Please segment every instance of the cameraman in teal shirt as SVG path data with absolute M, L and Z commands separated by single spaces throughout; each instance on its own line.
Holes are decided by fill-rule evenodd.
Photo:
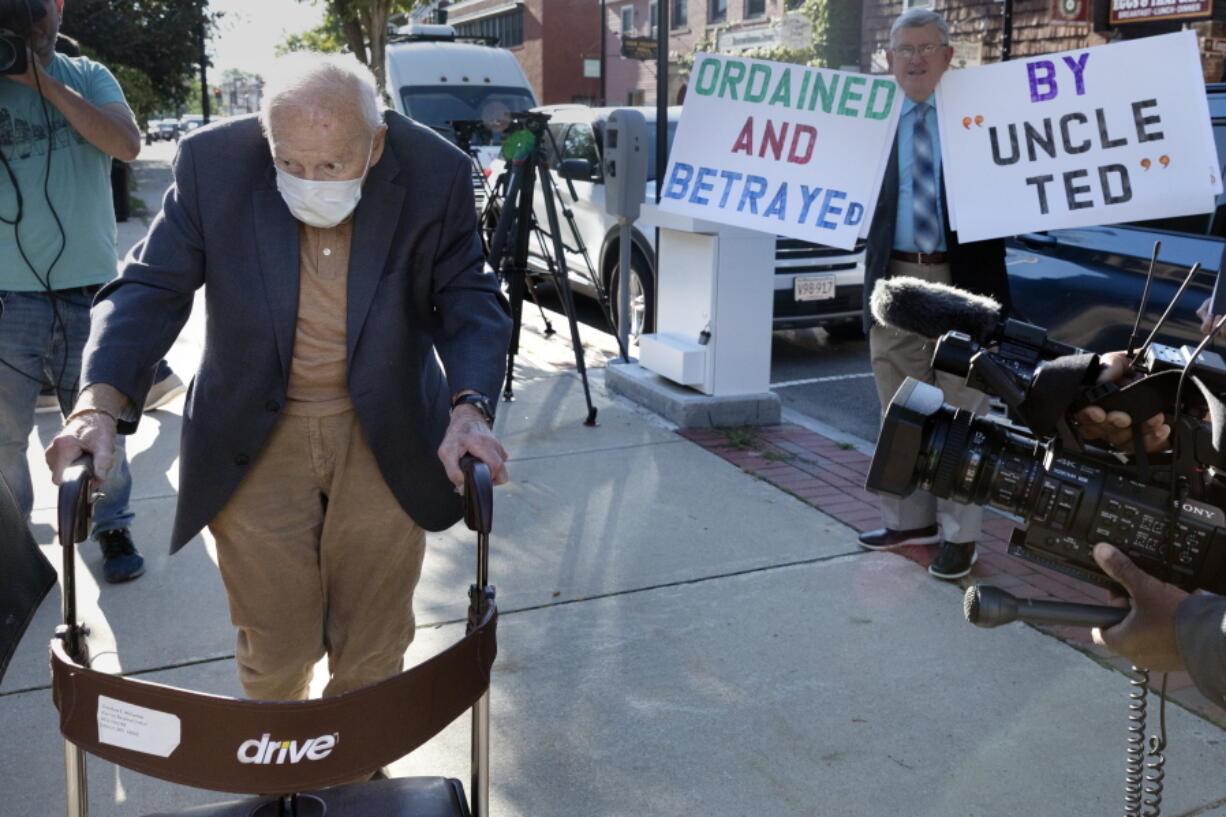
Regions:
M 0 305 L 0 471 L 28 518 L 34 500 L 26 453 L 39 391 L 49 377 L 63 413 L 69 411 L 76 401 L 81 357 L 89 332 L 89 311 L 95 291 L 116 275 L 115 219 L 110 182 L 111 157 L 130 162 L 140 151 L 141 135 L 116 79 L 104 66 L 85 57 L 69 58 L 54 51 L 65 0 L 0 0 L 0 27 L 24 34 L 29 46 L 25 73 L 0 75 Z M 101 489 L 104 495 L 95 508 L 93 535 L 103 551 L 103 577 L 111 583 L 135 578 L 144 571 L 143 560 L 131 539 L 130 480 L 126 460 L 121 460 Z

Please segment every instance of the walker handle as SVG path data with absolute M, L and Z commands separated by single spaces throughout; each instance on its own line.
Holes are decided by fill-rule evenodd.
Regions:
M 482 534 L 489 534 L 492 528 L 493 505 L 492 480 L 488 465 L 470 454 L 464 454 L 459 463 L 465 476 L 464 491 L 465 513 L 465 522 L 468 528 Z
M 88 535 L 91 512 L 92 484 L 94 479 L 93 460 L 92 455 L 86 453 L 65 469 L 62 476 L 58 494 L 58 530 L 61 546 L 67 547 L 85 540 Z

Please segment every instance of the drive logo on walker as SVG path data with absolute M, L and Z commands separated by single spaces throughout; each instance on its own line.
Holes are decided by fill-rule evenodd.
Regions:
M 700 52 L 696 58 L 661 193 L 660 210 L 848 249 L 868 230 L 901 107 L 902 96 L 893 78 Z
M 240 763 L 247 764 L 272 765 L 295 764 L 303 760 L 317 761 L 328 757 L 339 741 L 339 733 L 327 734 L 300 742 L 296 740 L 272 740 L 269 733 L 265 733 L 258 739 L 245 740 L 237 749 L 237 758 Z

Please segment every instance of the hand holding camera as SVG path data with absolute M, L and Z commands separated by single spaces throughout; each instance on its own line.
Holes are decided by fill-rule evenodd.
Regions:
M 1083 441 L 1103 441 L 1116 448 L 1130 450 L 1133 446 L 1133 423 L 1130 415 L 1122 411 L 1109 411 L 1097 405 L 1090 405 L 1079 410 L 1075 416 L 1077 432 Z M 1117 351 L 1100 356 L 1100 363 L 1103 367 L 1097 379 L 1098 384 L 1110 383 L 1126 384 L 1138 379 L 1139 375 L 1132 370 L 1132 362 L 1125 352 Z M 1160 412 L 1152 416 L 1140 426 L 1148 453 L 1167 449 L 1171 430 Z

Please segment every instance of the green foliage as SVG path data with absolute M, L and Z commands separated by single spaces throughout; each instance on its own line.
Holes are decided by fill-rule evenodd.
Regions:
M 388 20 L 393 14 L 410 11 L 423 0 L 298 0 L 316 5 L 323 4 L 325 11 L 325 22 L 320 26 L 304 34 L 289 38 L 277 48 L 279 53 L 305 49 L 328 51 L 347 49 L 372 70 L 381 89 L 385 84 L 383 60 L 387 41 Z
M 162 97 L 155 89 L 149 77 L 141 71 L 121 63 L 112 63 L 108 65 L 123 90 L 126 100 L 136 117 L 139 125 L 143 129 L 150 118 L 155 118 L 160 110 L 166 105 Z M 84 55 L 101 62 L 105 62 L 88 48 L 83 46 L 82 51 Z
M 814 25 L 814 41 L 820 66 L 830 68 L 836 68 L 846 65 L 858 65 L 860 61 L 860 47 L 862 0 L 806 0 L 803 9 Z
M 341 21 L 334 6 L 327 5 L 324 21 L 318 26 L 305 32 L 290 35 L 281 43 L 276 46 L 275 52 L 278 56 L 297 51 L 316 51 L 328 53 L 341 52 L 345 46 L 345 35 Z
M 757 444 L 757 440 L 756 435 L 752 429 L 748 427 L 719 428 L 718 430 L 725 438 L 729 444 L 742 448 L 754 448 Z
M 198 71 L 202 55 L 202 39 L 212 28 L 216 15 L 208 13 L 208 0 L 73 0 L 65 5 L 62 32 L 80 42 L 85 53 L 108 67 L 117 77 L 131 106 L 142 122 L 159 109 L 175 109 L 184 103 L 187 88 Z

